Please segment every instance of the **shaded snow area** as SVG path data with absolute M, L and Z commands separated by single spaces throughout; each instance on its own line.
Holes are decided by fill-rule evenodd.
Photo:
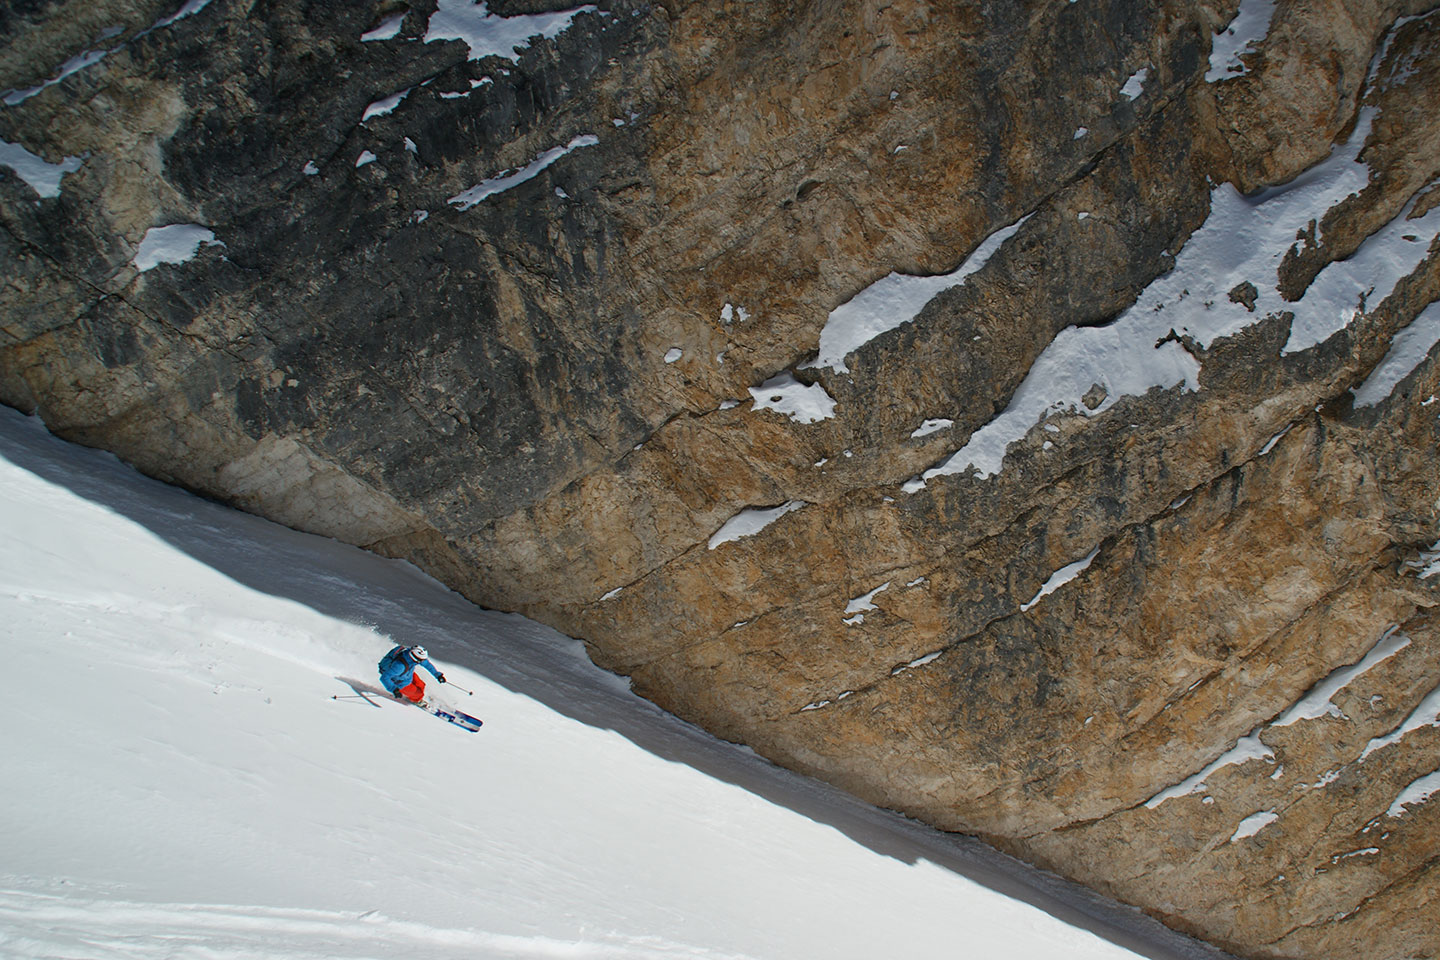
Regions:
M 793 501 L 771 508 L 748 508 L 741 511 L 724 523 L 708 540 L 708 549 L 713 550 L 724 543 L 755 535 L 786 514 L 808 505 L 803 501 Z
M 1243 75 L 1250 71 L 1241 58 L 1256 51 L 1266 39 L 1275 10 L 1275 0 L 1242 0 L 1239 10 L 1224 30 L 1214 37 L 1208 69 L 1205 78 L 1206 82 L 1211 83 Z
M 549 148 L 520 170 L 507 171 L 495 177 L 484 180 L 478 184 L 452 197 L 447 200 L 461 211 L 469 210 L 490 196 L 509 190 L 536 177 L 545 169 L 567 154 L 577 149 L 596 145 L 600 142 L 595 135 L 581 135 L 573 138 L 563 147 Z
M 66 174 L 78 171 L 83 163 L 82 158 L 67 156 L 59 163 L 49 163 L 20 145 L 0 140 L 0 166 L 8 167 L 41 198 L 53 198 L 60 195 L 62 178 Z
M 173 224 L 167 226 L 150 228 L 141 240 L 133 260 L 135 267 L 141 272 L 145 272 L 163 263 L 177 264 L 186 262 L 196 255 L 201 245 L 223 245 L 210 229 L 197 224 Z
M 1440 301 L 1436 301 L 1420 313 L 1411 324 L 1399 332 L 1393 339 L 1386 355 L 1359 387 L 1353 389 L 1355 407 L 1375 406 L 1388 398 L 1399 383 L 1424 361 L 1435 344 L 1440 341 Z
M 500 56 L 517 63 L 522 52 L 531 45 L 535 37 L 552 38 L 568 29 L 577 15 L 597 10 L 593 4 L 564 11 L 503 17 L 489 13 L 485 2 L 473 3 L 468 0 L 439 0 L 437 10 L 431 15 L 424 38 L 425 43 L 444 40 L 461 40 L 469 46 L 469 59 L 477 60 L 487 56 Z
M 0 612 L 4 658 L 12 680 L 0 705 L 6 737 L 6 789 L 0 793 L 0 954 L 9 960 L 179 958 L 298 960 L 416 956 L 432 960 L 515 958 L 952 958 L 958 955 L 1018 958 L 1219 957 L 1218 953 L 975 843 L 936 833 L 776 767 L 664 714 L 586 660 L 580 644 L 520 617 L 481 611 L 406 564 L 264 522 L 140 477 L 108 455 L 58 442 L 30 419 L 0 408 Z M 472 734 L 375 692 L 376 662 L 395 641 L 425 643 L 453 684 L 438 691 L 487 722 Z
M 863 290 L 850 300 L 831 311 L 819 339 L 819 354 L 810 367 L 828 367 L 840 373 L 850 372 L 843 359 L 879 335 L 913 321 L 923 307 L 939 293 L 963 283 L 968 277 L 982 268 L 1005 241 L 1015 234 L 1030 216 L 1026 216 L 991 234 L 952 273 L 936 276 L 913 276 L 893 272 Z
M 753 400 L 753 411 L 771 410 L 789 417 L 793 421 L 806 424 L 834 417 L 835 402 L 820 383 L 806 385 L 799 381 L 790 372 L 784 372 L 749 390 Z
M 1038 357 L 1004 412 L 971 435 L 966 445 L 903 487 L 913 494 L 935 477 L 971 473 L 990 478 L 1001 470 L 1008 447 L 1042 418 L 1062 413 L 1095 416 L 1126 396 L 1140 396 L 1154 388 L 1198 390 L 1200 364 L 1175 334 L 1208 348 L 1217 338 L 1233 335 L 1269 315 L 1290 312 L 1295 316 L 1284 354 L 1308 349 L 1346 327 L 1362 308 L 1373 309 L 1419 264 L 1440 227 L 1440 205 L 1418 219 L 1406 220 L 1415 202 L 1365 240 L 1353 256 L 1322 269 L 1299 302 L 1284 301 L 1278 289 L 1278 266 L 1298 235 L 1338 202 L 1366 187 L 1370 171 L 1357 157 L 1371 127 L 1373 110 L 1363 111 L 1348 142 L 1333 149 L 1330 157 L 1289 183 L 1245 197 L 1227 183 L 1213 190 L 1209 218 L 1186 242 L 1171 270 L 1151 283 L 1132 306 L 1105 327 L 1065 328 Z M 1256 288 L 1254 311 L 1229 298 L 1229 291 L 1248 281 Z M 1081 399 L 1098 384 L 1106 395 L 1092 410 Z

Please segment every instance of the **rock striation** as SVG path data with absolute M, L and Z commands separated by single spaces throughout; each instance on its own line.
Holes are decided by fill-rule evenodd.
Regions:
M 481 604 L 523 612 L 585 639 L 593 657 L 670 711 L 774 759 L 947 830 L 970 832 L 1246 957 L 1410 958 L 1440 955 L 1440 458 L 1440 13 L 1424 0 L 940 4 L 909 0 L 606 0 L 578 8 L 541 0 L 275 5 L 233 0 L 51 0 L 0 13 L 0 401 L 39 415 L 58 435 L 113 450 L 149 473 L 295 526 L 410 559 Z

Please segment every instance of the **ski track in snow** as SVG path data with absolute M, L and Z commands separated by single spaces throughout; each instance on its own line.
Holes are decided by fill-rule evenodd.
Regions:
M 5 856 L 0 879 L 0 954 L 11 960 L 50 958 L 339 958 L 418 955 L 434 960 L 486 957 L 671 958 L 871 958 L 893 952 L 897 927 L 903 929 L 907 959 L 950 958 L 961 939 L 982 956 L 1091 958 L 1224 956 L 1085 891 L 1024 867 L 979 844 L 930 831 L 722 743 L 632 695 L 625 681 L 593 667 L 580 644 L 523 618 L 479 610 L 409 565 L 277 526 L 145 479 L 107 454 L 63 444 L 23 415 L 0 409 L 0 518 L 7 535 L 0 543 L 0 649 L 20 682 L 0 702 L 12 776 L 0 804 Z M 373 694 L 376 661 L 396 640 L 424 643 L 456 685 L 438 691 L 487 722 L 478 735 L 457 730 L 417 710 Z

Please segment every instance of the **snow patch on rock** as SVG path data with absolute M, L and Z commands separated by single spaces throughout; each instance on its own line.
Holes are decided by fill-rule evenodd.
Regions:
M 223 245 L 210 229 L 197 224 L 174 224 L 166 226 L 150 228 L 141 240 L 132 262 L 137 269 L 143 273 L 163 263 L 177 264 L 189 261 L 196 255 L 201 245 Z
M 749 508 L 742 510 L 728 520 L 709 538 L 708 549 L 713 550 L 722 544 L 755 535 L 786 514 L 807 506 L 805 501 L 792 500 L 778 506 L 769 508 Z

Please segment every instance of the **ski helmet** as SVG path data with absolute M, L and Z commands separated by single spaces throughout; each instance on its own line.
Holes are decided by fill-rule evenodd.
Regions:
M 428 660 L 428 653 L 424 647 L 420 645 L 415 645 L 410 648 L 409 653 L 417 662 Z

